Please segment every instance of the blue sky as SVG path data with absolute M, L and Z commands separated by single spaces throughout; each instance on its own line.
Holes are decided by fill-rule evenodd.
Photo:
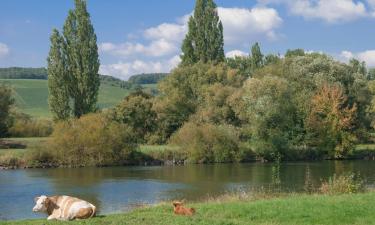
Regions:
M 369 66 L 375 66 L 375 0 L 221 0 L 217 0 L 219 15 L 224 25 L 225 48 L 227 56 L 248 54 L 250 45 L 257 41 L 261 43 L 263 52 L 284 54 L 287 49 L 294 48 L 302 48 L 308 51 L 326 52 L 339 60 L 345 61 L 352 57 L 366 61 Z M 186 32 L 186 20 L 194 8 L 195 0 L 88 0 L 88 6 L 97 36 L 100 53 L 101 65 L 100 72 L 113 75 L 126 80 L 132 74 L 146 72 L 167 72 L 178 64 L 181 42 Z M 46 66 L 46 59 L 49 48 L 49 36 L 53 28 L 61 29 L 69 9 L 73 8 L 73 0 L 48 1 L 44 0 L 1 0 L 0 5 L 0 67 L 19 66 L 35 67 Z

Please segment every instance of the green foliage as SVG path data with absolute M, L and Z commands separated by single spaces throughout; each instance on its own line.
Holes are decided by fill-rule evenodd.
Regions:
M 69 118 L 71 113 L 68 84 L 66 84 L 68 77 L 68 71 L 63 50 L 64 44 L 64 40 L 56 29 L 54 29 L 50 39 L 51 43 L 48 59 L 48 75 L 49 73 L 48 82 L 48 89 L 49 93 L 48 97 L 49 107 L 52 113 L 54 120 L 65 120 Z
M 48 60 L 48 70 L 51 81 L 49 83 L 50 96 L 49 100 L 52 111 L 56 120 L 63 120 L 67 119 L 71 111 L 69 105 L 72 101 L 72 113 L 75 117 L 79 117 L 87 113 L 94 112 L 97 108 L 96 104 L 98 99 L 98 93 L 100 84 L 100 80 L 98 72 L 99 68 L 99 62 L 98 49 L 96 41 L 96 37 L 86 5 L 86 1 L 80 0 L 75 0 L 75 10 L 70 10 L 64 25 L 62 38 L 55 29 L 51 37 L 51 45 L 50 54 Z
M 282 158 L 285 156 L 290 148 L 290 145 L 293 140 L 296 123 L 296 108 L 290 100 L 292 96 L 288 82 L 283 78 L 268 76 L 266 76 L 261 79 L 253 78 L 249 79 L 244 86 L 244 98 L 246 103 L 247 111 L 250 123 L 251 141 L 255 152 L 260 156 L 268 160 L 275 160 L 280 153 Z
M 149 95 L 141 91 L 130 94 L 120 104 L 115 107 L 114 112 L 114 119 L 119 122 L 125 124 L 129 126 L 134 130 L 137 140 L 141 143 L 145 143 L 147 138 L 149 137 L 154 130 L 156 125 L 156 114 L 151 107 L 153 107 L 152 96 Z
M 199 125 L 192 122 L 183 124 L 185 125 L 173 135 L 171 139 L 171 143 L 180 147 L 182 151 L 187 151 L 188 159 L 194 162 L 206 163 L 215 162 L 231 162 L 236 161 L 239 153 L 239 138 L 238 133 L 234 127 L 226 125 L 215 125 L 204 123 Z
M 251 48 L 251 61 L 252 69 L 257 69 L 261 68 L 264 64 L 264 57 L 262 53 L 261 52 L 260 47 L 258 43 L 255 43 Z
M 337 175 L 335 174 L 326 181 L 324 181 L 319 189 L 321 193 L 333 195 L 334 194 L 352 194 L 356 193 L 363 192 L 367 189 L 366 188 L 364 181 L 357 175 L 353 173 L 348 173 L 350 174 Z
M 294 49 L 292 50 L 288 49 L 285 55 L 286 59 L 288 57 L 303 56 L 305 55 L 305 51 L 302 49 Z
M 8 87 L 2 84 L 0 84 L 0 138 L 4 137 L 8 134 L 8 130 L 11 124 L 10 115 L 10 110 L 14 102 L 14 100 L 12 96 L 12 90 Z
M 196 63 L 200 61 L 205 63 L 210 62 L 223 62 L 225 58 L 224 53 L 224 48 L 223 27 L 218 15 L 217 7 L 213 0 L 197 0 L 193 16 L 190 17 L 188 24 L 188 31 L 182 45 L 182 64 L 187 65 Z
M 128 82 L 132 84 L 140 84 L 138 85 L 145 84 L 155 84 L 162 80 L 167 76 L 170 75 L 167 73 L 152 73 L 148 74 L 142 74 L 134 75 L 129 78 Z
M 52 157 L 46 161 L 55 163 L 64 166 L 94 166 L 117 165 L 121 165 L 129 163 L 133 152 L 136 148 L 134 133 L 130 127 L 110 120 L 105 115 L 99 114 L 90 114 L 79 119 L 74 119 L 56 124 L 53 134 L 46 144 L 46 151 L 42 147 L 37 149 L 34 153 L 31 150 L 31 154 L 40 155 L 43 157 Z M 43 161 L 35 158 L 34 161 Z
M 100 75 L 100 82 L 102 86 L 104 84 L 116 87 L 120 87 L 126 89 L 130 89 L 132 85 L 128 82 L 108 75 Z
M 252 61 L 250 56 L 236 56 L 233 58 L 226 58 L 226 63 L 230 68 L 238 70 L 240 74 L 241 74 L 246 77 L 250 77 L 252 74 Z
M 49 136 L 52 132 L 53 130 L 53 126 L 52 121 L 45 119 L 32 118 L 32 117 L 26 114 L 22 113 L 14 112 L 12 115 L 13 124 L 12 125 L 9 129 L 9 135 L 13 137 L 45 137 Z
M 279 63 L 281 60 L 279 55 L 271 54 L 269 54 L 265 56 L 264 59 L 264 65 L 270 65 Z
M 245 77 L 237 75 L 237 71 L 230 68 L 223 64 L 216 65 L 208 64 L 198 63 L 190 66 L 181 66 L 173 71 L 169 76 L 160 83 L 159 88 L 160 93 L 157 97 L 154 104 L 154 109 L 157 114 L 158 128 L 155 135 L 155 140 L 159 143 L 165 143 L 170 136 L 172 134 L 181 127 L 184 122 L 188 120 L 190 116 L 196 112 L 200 106 L 204 107 L 206 103 L 204 97 L 210 89 L 215 90 L 214 84 L 221 84 L 236 87 L 240 87 Z
M 47 79 L 47 70 L 44 68 L 33 68 L 15 67 L 11 67 L 7 68 L 0 68 L 0 79 Z

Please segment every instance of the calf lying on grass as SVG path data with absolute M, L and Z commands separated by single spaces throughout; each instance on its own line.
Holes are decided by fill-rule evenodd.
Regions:
M 96 207 L 90 203 L 86 201 L 76 198 L 68 196 L 54 196 L 48 197 L 44 195 L 35 198 L 36 204 L 33 209 L 34 212 L 45 212 L 49 215 L 47 220 L 57 219 L 58 220 L 64 220 L 85 219 L 95 216 L 96 211 Z
M 173 203 L 174 208 L 174 212 L 176 215 L 180 215 L 191 216 L 195 213 L 195 209 L 193 208 L 186 208 L 184 207 L 182 202 L 176 201 L 174 202 Z

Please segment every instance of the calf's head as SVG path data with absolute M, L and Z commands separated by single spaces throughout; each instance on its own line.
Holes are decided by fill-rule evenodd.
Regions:
M 33 212 L 47 212 L 50 202 L 51 201 L 47 196 L 43 195 L 42 196 L 36 197 L 34 200 L 36 204 L 35 205 L 33 208 Z
M 179 207 L 183 205 L 183 203 L 178 201 L 174 201 L 173 204 L 173 205 L 175 208 Z

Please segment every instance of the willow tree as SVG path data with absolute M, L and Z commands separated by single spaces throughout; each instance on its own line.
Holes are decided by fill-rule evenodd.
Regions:
M 95 111 L 97 107 L 98 93 L 100 84 L 100 80 L 98 72 L 100 63 L 99 62 L 97 40 L 92 23 L 91 24 L 90 16 L 87 10 L 86 1 L 82 0 L 75 0 L 75 10 L 70 10 L 63 28 L 63 37 L 61 37 L 62 44 L 58 44 L 56 52 L 61 52 L 61 60 L 58 61 L 59 65 L 54 66 L 62 69 L 60 70 L 48 67 L 49 71 L 58 71 L 52 78 L 60 81 L 59 85 L 56 85 L 54 81 L 50 82 L 49 89 L 61 89 L 54 92 L 58 93 L 65 93 L 66 90 L 69 97 L 63 104 L 55 103 L 56 99 L 60 99 L 50 91 L 50 106 L 54 105 L 60 107 L 54 109 L 51 107 L 52 112 L 62 111 L 68 108 L 66 104 L 72 103 L 72 113 L 75 117 L 79 117 L 90 112 Z M 52 39 L 55 34 L 53 32 L 51 39 L 51 51 L 55 47 Z M 59 119 L 65 119 L 65 117 L 56 117 Z
M 189 29 L 183 42 L 181 60 L 182 58 L 182 64 L 192 64 L 200 61 L 205 63 L 210 61 L 215 62 L 220 62 L 224 61 L 224 49 L 223 26 L 218 15 L 217 7 L 213 0 L 197 0 L 193 16 L 190 17 L 188 24 Z

